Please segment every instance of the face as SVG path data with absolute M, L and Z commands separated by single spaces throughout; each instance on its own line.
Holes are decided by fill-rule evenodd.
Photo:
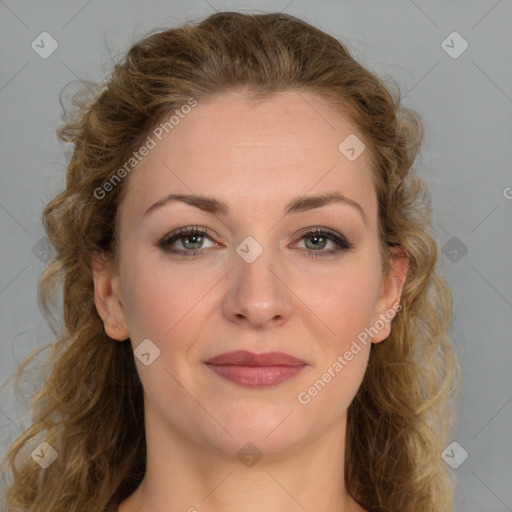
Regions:
M 129 337 L 135 350 L 145 339 L 143 361 L 135 359 L 144 390 L 146 420 L 156 428 L 173 432 L 199 446 L 214 446 L 234 454 L 248 440 L 264 451 L 287 450 L 318 438 L 337 424 L 344 424 L 347 409 L 364 377 L 371 345 L 388 337 L 394 305 L 399 302 L 402 283 L 395 258 L 393 276 L 382 276 L 377 227 L 377 201 L 372 184 L 367 149 L 353 160 L 337 147 L 351 134 L 363 141 L 363 135 L 319 96 L 290 91 L 254 104 L 243 92 L 231 92 L 202 101 L 161 139 L 130 175 L 120 213 L 118 266 L 95 261 L 94 270 L 97 307 L 110 337 L 121 340 Z M 301 360 L 301 365 L 263 363 L 261 368 L 206 364 L 215 355 L 241 350 L 254 353 L 281 352 Z M 170 199 L 172 194 L 190 196 L 186 200 Z M 318 200 L 318 196 L 329 197 L 339 196 L 327 202 Z

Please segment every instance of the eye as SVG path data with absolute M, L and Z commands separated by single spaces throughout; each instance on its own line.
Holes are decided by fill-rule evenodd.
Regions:
M 212 239 L 205 228 L 194 226 L 189 226 L 178 229 L 162 238 L 157 244 L 160 249 L 165 253 L 181 255 L 188 257 L 198 256 L 205 253 L 201 250 L 205 248 L 204 241 L 208 240 L 213 244 L 208 247 L 220 247 Z M 305 254 L 310 257 L 325 257 L 332 256 L 340 252 L 353 248 L 353 244 L 344 236 L 327 228 L 314 228 L 305 232 L 300 236 L 300 240 L 305 242 Z M 323 250 L 330 243 L 335 246 L 328 250 Z M 178 242 L 181 248 L 175 246 Z
M 210 236 L 208 235 L 208 231 L 204 228 L 193 226 L 181 228 L 167 235 L 157 243 L 161 250 L 167 253 L 178 254 L 183 255 L 188 257 L 203 254 L 197 250 L 204 249 L 203 243 L 206 238 L 212 241 Z M 180 243 L 182 249 L 173 247 L 176 242 Z
M 318 257 L 334 255 L 342 251 L 346 251 L 353 248 L 353 244 L 344 236 L 326 228 L 316 228 L 301 235 L 301 241 L 304 241 L 306 248 L 306 255 L 310 257 Z M 330 241 L 334 246 L 334 248 L 327 250 L 323 250 Z

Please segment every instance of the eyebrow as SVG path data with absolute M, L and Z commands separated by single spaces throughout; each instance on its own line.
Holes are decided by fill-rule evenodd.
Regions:
M 285 206 L 284 215 L 307 211 L 325 206 L 332 203 L 340 203 L 354 207 L 360 214 L 366 226 L 368 222 L 366 214 L 360 204 L 349 198 L 337 192 L 328 192 L 322 194 L 305 196 L 299 197 L 294 199 Z M 229 207 L 227 203 L 212 197 L 194 194 L 169 194 L 153 204 L 144 212 L 144 216 L 157 209 L 173 201 L 179 201 L 211 214 L 218 215 L 227 215 L 229 212 Z

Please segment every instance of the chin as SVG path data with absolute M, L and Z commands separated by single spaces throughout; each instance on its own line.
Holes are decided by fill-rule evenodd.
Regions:
M 228 419 L 221 422 L 221 415 L 217 414 L 216 418 L 225 429 L 219 427 L 212 438 L 213 431 L 203 433 L 205 438 L 209 438 L 209 442 L 224 451 L 231 453 L 236 453 L 249 442 L 262 452 L 266 453 L 281 453 L 291 449 L 298 444 L 308 435 L 308 431 L 304 430 L 306 426 L 304 421 L 297 423 L 298 415 L 289 407 L 280 407 L 267 405 L 254 406 L 243 408 L 238 408 L 237 412 L 227 414 Z

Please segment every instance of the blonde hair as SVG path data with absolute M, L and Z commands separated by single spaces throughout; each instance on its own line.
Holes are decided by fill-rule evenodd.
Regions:
M 190 22 L 180 28 L 155 32 L 136 43 L 114 67 L 108 79 L 91 92 L 90 86 L 74 98 L 74 108 L 58 132 L 60 139 L 73 144 L 65 189 L 46 205 L 43 214 L 44 225 L 54 250 L 50 261 L 40 278 L 38 299 L 49 316 L 57 289 L 63 292 L 63 326 L 56 332 L 57 341 L 30 354 L 16 372 L 16 383 L 46 347 L 52 349 L 42 366 L 47 372 L 46 380 L 29 405 L 33 423 L 11 445 L 5 457 L 3 471 L 11 480 L 6 497 L 7 509 L 18 512 L 64 512 L 103 511 L 120 503 L 135 490 L 144 476 L 146 455 L 142 389 L 129 343 L 114 343 L 106 334 L 94 303 L 91 258 L 96 251 L 116 255 L 117 213 L 128 178 L 121 181 L 100 200 L 94 193 L 124 164 L 163 116 L 185 104 L 191 97 L 198 99 L 242 87 L 249 89 L 255 99 L 290 90 L 317 93 L 357 125 L 371 156 L 371 169 L 379 210 L 379 231 L 383 270 L 389 273 L 389 246 L 401 245 L 409 256 L 409 267 L 401 298 L 402 310 L 393 320 L 391 336 L 384 342 L 372 346 L 367 372 L 348 412 L 345 471 L 347 490 L 364 508 L 393 512 L 448 512 L 451 508 L 453 482 L 441 456 L 453 424 L 451 396 L 457 387 L 458 366 L 448 337 L 453 299 L 445 280 L 436 271 L 437 245 L 432 232 L 432 212 L 425 182 L 411 170 L 423 137 L 422 123 L 416 112 L 401 105 L 399 91 L 395 99 L 383 81 L 359 64 L 340 41 L 298 18 L 283 13 L 251 14 L 219 11 L 200 22 Z M 30 450 L 44 439 L 59 453 L 57 459 L 44 470 L 30 458 Z

